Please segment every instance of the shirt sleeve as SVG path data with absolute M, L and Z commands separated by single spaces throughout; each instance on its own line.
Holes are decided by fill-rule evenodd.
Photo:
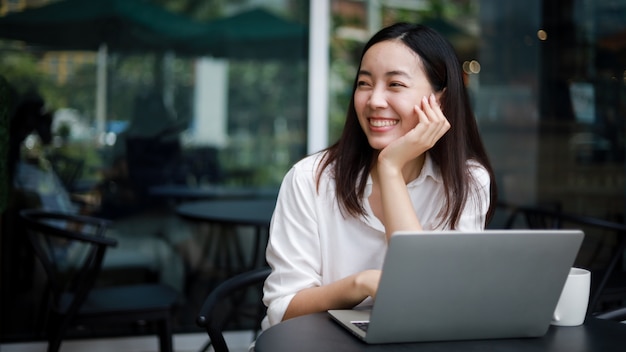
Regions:
M 461 216 L 457 225 L 457 230 L 467 232 L 484 230 L 485 226 L 486 215 L 490 205 L 490 176 L 486 169 L 479 164 L 474 162 L 469 164 L 469 170 L 473 181 L 470 185 L 468 197 L 465 205 L 461 212 Z
M 288 306 L 295 294 L 305 288 L 321 286 L 321 258 L 315 202 L 317 195 L 313 168 L 301 167 L 297 164 L 288 172 L 283 180 L 270 226 L 270 234 L 266 254 L 266 259 L 272 270 L 264 285 L 264 302 L 267 307 L 267 318 L 265 324 L 274 325 L 281 321 Z

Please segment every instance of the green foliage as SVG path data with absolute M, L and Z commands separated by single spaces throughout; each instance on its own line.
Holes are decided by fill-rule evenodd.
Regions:
M 306 141 L 306 117 L 307 85 L 306 81 L 307 67 L 305 63 L 241 61 L 230 63 L 229 106 L 229 135 L 233 136 L 233 142 L 226 152 L 230 157 L 223 160 L 225 169 L 235 169 L 246 168 L 254 170 L 254 184 L 277 184 L 292 163 L 304 156 Z
M 96 86 L 96 65 L 92 62 L 88 62 L 77 66 L 65 84 L 56 84 L 55 90 L 57 95 L 59 95 L 58 102 L 55 107 L 60 108 L 70 107 L 79 111 L 84 116 L 93 120 L 95 102 Z M 43 92 L 47 102 L 51 99 L 50 95 Z
M 84 163 L 79 178 L 85 180 L 100 181 L 102 177 L 101 170 L 102 172 L 102 158 L 97 148 L 93 143 L 84 141 L 69 141 L 53 148 L 47 151 L 53 155 L 58 155 L 68 157 L 72 159 L 82 160 Z
M 0 50 L 7 49 L 8 53 L 3 53 L 0 57 L 0 76 L 3 76 L 19 95 L 29 91 L 38 91 L 41 95 L 46 97 L 47 104 L 53 108 L 59 105 L 62 100 L 62 95 L 56 90 L 53 82 L 41 70 L 38 65 L 39 58 L 36 54 L 18 51 L 10 51 L 7 44 L 0 40 Z
M 67 140 L 70 137 L 71 133 L 71 127 L 69 124 L 65 123 L 64 123 L 60 125 L 57 131 L 57 135 L 63 140 Z

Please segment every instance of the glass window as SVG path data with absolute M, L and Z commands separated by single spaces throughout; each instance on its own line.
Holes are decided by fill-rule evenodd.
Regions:
M 571 0 L 549 1 L 536 0 L 520 2 L 489 0 L 412 1 L 355 1 L 333 0 L 332 16 L 330 137 L 336 139 L 341 130 L 362 45 L 377 28 L 370 28 L 370 23 L 385 25 L 398 21 L 420 22 L 437 29 L 451 41 L 467 76 L 467 83 L 477 120 L 495 168 L 501 201 L 518 204 L 559 206 L 563 210 L 620 221 L 624 219 L 626 187 L 624 180 L 626 109 L 623 102 L 626 92 L 626 67 L 624 34 L 626 30 L 626 1 L 603 1 Z
M 0 36 L 0 73 L 13 87 L 19 98 L 35 92 L 45 103 L 42 115 L 47 111 L 54 114 L 51 144 L 43 146 L 34 134 L 22 151 L 23 161 L 36 166 L 36 174 L 20 175 L 36 182 L 20 183 L 20 190 L 34 193 L 26 207 L 40 206 L 55 208 L 60 198 L 66 206 L 72 192 L 79 192 L 89 214 L 113 219 L 116 227 L 110 234 L 121 239 L 121 247 L 116 251 L 145 264 L 145 271 L 106 271 L 112 281 L 155 280 L 169 284 L 187 295 L 177 331 L 197 330 L 195 316 L 210 286 L 205 276 L 197 275 L 201 282 L 190 282 L 191 272 L 200 273 L 204 268 L 195 266 L 208 254 L 198 250 L 209 246 L 204 227 L 181 220 L 174 211 L 175 200 L 151 196 L 153 186 L 176 184 L 194 189 L 216 187 L 277 188 L 288 168 L 306 153 L 307 133 L 308 1 L 200 1 L 156 0 L 138 3 L 165 8 L 172 13 L 152 18 L 153 32 L 144 32 L 143 18 L 138 18 L 140 25 L 134 26 L 132 16 L 155 16 L 162 11 L 138 11 L 128 14 L 123 34 L 118 36 L 115 28 L 74 27 L 72 33 L 55 33 L 73 25 L 69 20 L 43 33 L 35 28 L 28 32 L 11 30 Z M 1 337 L 26 336 L 37 328 L 30 317 L 35 315 L 41 285 L 32 287 L 32 280 L 38 280 L 31 266 L 24 266 L 24 275 L 2 275 L 3 290 L 9 286 L 14 289 L 3 296 Z M 17 268 L 19 260 L 30 261 L 2 245 L 2 260 Z M 110 38 L 92 41 L 93 32 L 112 34 Z M 75 211 L 71 205 L 62 210 Z M 8 308 L 6 302 L 17 302 Z

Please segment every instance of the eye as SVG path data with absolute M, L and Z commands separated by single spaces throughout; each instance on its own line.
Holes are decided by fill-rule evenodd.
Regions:
M 400 82 L 391 82 L 389 86 L 392 87 L 406 87 L 406 85 Z
M 369 83 L 363 80 L 359 80 L 358 82 L 357 80 L 357 87 L 365 87 L 369 86 Z

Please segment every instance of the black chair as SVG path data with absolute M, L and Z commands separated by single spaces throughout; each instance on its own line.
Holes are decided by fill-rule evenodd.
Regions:
M 594 315 L 594 317 L 602 319 L 617 321 L 619 322 L 626 323 L 626 307 L 622 308 L 619 308 L 598 314 Z
M 210 340 L 200 351 L 206 351 L 212 345 L 215 352 L 228 352 L 229 349 L 224 338 L 223 332 L 228 322 L 236 319 L 238 314 L 246 316 L 253 320 L 255 334 L 259 331 L 260 327 L 261 321 L 265 313 L 265 308 L 261 300 L 261 290 L 263 282 L 271 272 L 270 267 L 263 267 L 238 274 L 226 280 L 217 286 L 206 298 L 201 308 L 196 321 L 198 326 L 204 328 L 209 336 Z M 246 293 L 252 292 L 253 304 L 246 306 Z
M 188 149 L 183 152 L 183 163 L 182 167 L 185 174 L 185 181 L 187 181 L 187 176 L 192 177 L 193 182 L 198 185 L 207 183 L 210 184 L 217 184 L 224 180 L 219 161 L 219 150 L 215 147 L 197 147 Z
M 62 183 L 69 192 L 84 191 L 77 188 L 77 182 L 80 178 L 82 176 L 85 162 L 86 161 L 57 153 L 55 154 L 48 155 L 48 159 L 52 168 L 56 173 Z
M 182 149 L 181 144 L 178 138 L 171 137 L 169 138 L 165 135 L 159 135 L 154 137 L 128 137 L 125 142 L 126 144 L 126 160 L 130 182 L 138 196 L 144 198 L 148 197 L 148 191 L 151 186 L 179 183 L 183 182 L 182 177 L 179 173 L 179 167 L 182 161 Z
M 179 301 L 179 293 L 169 286 L 157 284 L 117 285 L 98 285 L 98 278 L 107 249 L 116 245 L 116 240 L 104 236 L 110 221 L 98 218 L 33 209 L 20 211 L 20 217 L 24 224 L 32 247 L 46 274 L 46 282 L 42 297 L 38 322 L 41 323 L 48 340 L 48 352 L 56 352 L 72 327 L 76 326 L 90 328 L 100 326 L 109 327 L 119 327 L 127 323 L 129 331 L 133 328 L 144 327 L 143 333 L 156 329 L 159 338 L 160 352 L 169 352 L 173 351 L 172 336 L 174 317 Z
M 522 227 L 536 229 L 548 229 L 579 228 L 585 232 L 586 237 L 583 243 L 586 258 L 577 258 L 578 264 L 592 270 L 592 287 L 588 313 L 604 317 L 616 318 L 620 316 L 619 312 L 626 304 L 626 272 L 619 267 L 626 253 L 626 224 L 618 223 L 598 218 L 567 213 L 562 211 L 557 207 L 544 207 L 522 206 L 500 203 L 499 208 L 509 214 L 503 227 L 508 229 Z M 626 319 L 626 308 L 622 313 L 623 319 Z

